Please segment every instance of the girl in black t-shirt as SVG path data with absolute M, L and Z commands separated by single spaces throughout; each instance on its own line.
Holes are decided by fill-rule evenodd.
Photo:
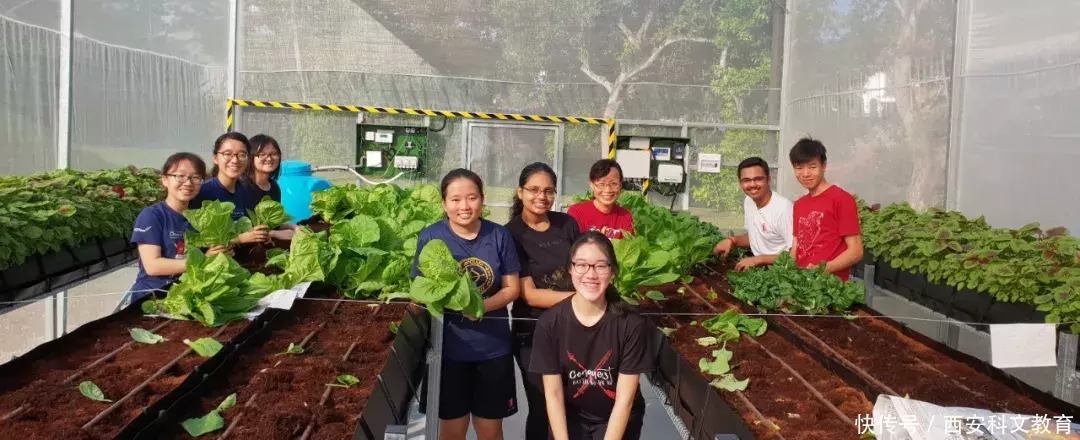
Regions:
M 556 174 L 547 164 L 536 162 L 525 167 L 521 172 L 510 219 L 506 226 L 514 239 L 521 266 L 521 295 L 514 303 L 512 310 L 515 355 L 521 372 L 528 405 L 525 440 L 543 440 L 548 438 L 548 430 L 542 376 L 528 371 L 532 349 L 533 329 L 537 318 L 547 309 L 572 295 L 574 290 L 568 271 L 570 248 L 579 233 L 577 222 L 567 214 L 551 210 L 556 198 Z
M 639 439 L 644 415 L 644 400 L 639 388 L 639 375 L 653 371 L 653 360 L 646 353 L 646 324 L 643 318 L 631 312 L 610 284 L 619 270 L 612 242 L 599 232 L 590 231 L 578 238 L 571 247 L 569 266 L 575 294 L 551 308 L 540 317 L 535 329 L 530 371 L 543 375 L 547 414 L 552 434 L 558 440 Z

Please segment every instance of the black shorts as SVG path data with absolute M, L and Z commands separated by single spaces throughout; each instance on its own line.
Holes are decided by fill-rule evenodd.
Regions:
M 609 423 L 605 422 L 598 422 L 586 420 L 575 416 L 572 411 L 567 411 L 567 420 L 568 436 L 570 440 L 603 440 Z M 640 440 L 643 423 L 644 413 L 635 411 L 631 413 L 629 420 L 622 436 L 622 440 Z
M 490 360 L 475 362 L 458 362 L 443 358 L 440 382 L 439 418 L 443 420 L 457 419 L 469 415 L 487 419 L 502 419 L 517 413 L 515 366 L 512 353 Z M 426 384 L 421 393 L 421 413 L 426 408 L 427 394 Z

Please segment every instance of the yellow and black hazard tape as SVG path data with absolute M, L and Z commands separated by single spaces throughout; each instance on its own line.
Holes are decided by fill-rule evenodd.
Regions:
M 533 115 L 506 113 L 497 113 L 398 108 L 365 106 L 301 103 L 288 102 L 232 99 L 228 101 L 228 116 L 232 116 L 233 106 L 248 107 L 305 110 L 317 110 L 358 113 L 363 112 L 383 114 L 400 114 L 420 116 L 443 116 L 449 118 L 482 119 L 535 122 L 554 122 L 580 124 L 609 125 L 613 127 L 615 120 L 607 118 Z M 230 130 L 232 125 L 231 119 L 226 122 Z

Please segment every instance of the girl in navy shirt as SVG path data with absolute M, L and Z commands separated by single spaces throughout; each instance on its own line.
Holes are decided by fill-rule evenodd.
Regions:
M 250 139 L 249 161 L 242 183 L 250 197 L 249 207 L 255 207 L 265 196 L 276 202 L 281 203 L 282 198 L 281 189 L 277 182 L 280 172 L 281 161 L 283 154 L 278 142 L 273 138 L 264 134 L 257 134 Z M 291 240 L 297 226 L 290 224 L 286 224 L 273 231 L 269 231 L 270 237 L 281 240 Z
M 507 306 L 518 297 L 520 286 L 518 275 L 520 268 L 512 237 L 505 227 L 481 218 L 484 199 L 482 180 L 474 172 L 458 168 L 447 174 L 440 183 L 443 205 L 447 218 L 424 229 L 419 235 L 416 258 L 413 262 L 412 277 L 419 276 L 418 259 L 422 248 L 434 238 L 444 241 L 459 264 L 473 278 L 484 298 L 484 317 L 479 319 L 446 310 L 444 325 L 444 340 L 439 411 L 441 421 L 440 438 L 451 440 L 465 440 L 470 418 L 479 439 L 502 438 L 502 419 L 517 413 L 516 384 L 508 318 Z
M 255 208 L 250 204 L 251 197 L 247 188 L 239 183 L 247 168 L 250 144 L 246 136 L 237 132 L 228 132 L 218 137 L 213 147 L 213 166 L 211 170 L 211 178 L 203 183 L 197 197 L 192 202 L 190 208 L 195 209 L 200 208 L 203 201 L 225 201 L 233 203 L 235 207 L 232 216 L 233 220 L 246 216 L 247 210 Z M 241 244 L 266 242 L 270 239 L 266 226 L 257 226 L 250 231 L 241 234 L 234 243 Z
M 203 160 L 193 153 L 175 153 L 167 159 L 162 169 L 161 184 L 166 188 L 167 194 L 165 200 L 143 209 L 135 221 L 131 242 L 137 246 L 139 257 L 139 272 L 126 300 L 136 301 L 163 287 L 169 282 L 174 280 L 185 271 L 185 234 L 191 227 L 182 213 L 188 209 L 190 202 L 198 196 L 206 171 L 206 166 Z M 215 246 L 207 250 L 206 255 L 210 256 L 227 251 L 224 246 Z

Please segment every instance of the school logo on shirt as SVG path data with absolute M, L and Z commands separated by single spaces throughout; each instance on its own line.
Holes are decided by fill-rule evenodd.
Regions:
M 590 387 L 595 387 L 600 389 L 605 395 L 614 400 L 616 396 L 614 388 L 615 381 L 612 372 L 612 368 L 606 364 L 611 360 L 612 352 L 610 348 L 597 364 L 597 365 L 590 369 L 581 364 L 573 353 L 567 351 L 568 359 L 579 368 L 575 370 L 571 370 L 568 374 L 568 380 L 570 385 L 579 387 L 571 398 L 576 399 L 583 395 Z
M 824 216 L 823 212 L 817 211 L 812 211 L 806 216 L 798 219 L 799 226 L 796 237 L 798 245 L 798 253 L 797 258 L 801 258 L 811 254 L 814 249 L 822 245 L 817 240 L 821 232 L 821 222 Z
M 597 231 L 605 236 L 610 239 L 620 239 L 624 238 L 624 230 L 617 228 L 612 228 L 605 226 L 598 228 L 595 225 L 590 228 L 591 231 Z
M 494 285 L 495 279 L 493 268 L 487 262 L 475 257 L 469 257 L 464 259 L 460 262 L 460 266 L 470 277 L 476 284 L 482 295 L 483 295 Z
M 186 252 L 186 243 L 183 239 L 175 242 L 176 252 L 177 252 L 176 257 L 178 259 L 184 259 Z

